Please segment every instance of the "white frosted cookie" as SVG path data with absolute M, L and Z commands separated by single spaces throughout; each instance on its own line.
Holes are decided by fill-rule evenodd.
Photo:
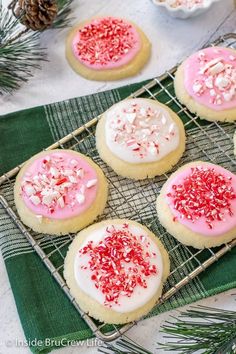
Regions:
M 211 47 L 202 50 L 192 55 L 181 64 L 177 70 L 174 83 L 176 95 L 180 102 L 185 105 L 191 112 L 196 114 L 201 118 L 211 121 L 226 121 L 230 122 L 236 120 L 236 50 L 219 47 Z
M 151 178 L 157 175 L 160 175 L 171 169 L 180 159 L 185 149 L 185 133 L 183 124 L 179 117 L 171 110 L 166 106 L 156 101 L 149 99 L 138 98 L 134 99 L 127 99 L 116 104 L 104 113 L 97 125 L 96 134 L 96 141 L 97 149 L 101 158 L 118 174 L 122 176 L 134 179 L 140 179 Z
M 229 171 L 217 165 L 206 162 L 196 161 L 183 166 L 174 173 L 171 176 L 163 186 L 157 200 L 157 211 L 160 223 L 167 229 L 167 231 L 183 244 L 200 249 L 208 247 L 215 247 L 230 241 L 236 237 L 236 176 Z
M 91 223 L 103 212 L 107 199 L 108 191 L 108 187 L 106 179 L 101 169 L 89 158 L 77 152 L 70 150 L 52 150 L 39 153 L 28 160 L 17 176 L 14 188 L 14 194 L 15 204 L 19 215 L 24 224 L 30 227 L 37 232 L 49 234 L 62 235 L 78 231 Z
M 118 324 L 125 323 L 136 320 L 145 315 L 151 310 L 161 296 L 163 285 L 169 274 L 170 267 L 168 254 L 159 239 L 149 230 L 144 226 L 136 222 L 124 219 L 117 219 L 113 220 L 107 220 L 93 225 L 85 229 L 79 233 L 70 246 L 65 259 L 64 272 L 64 276 L 72 294 L 75 298 L 82 310 L 86 312 L 91 316 L 103 322 Z
M 134 24 L 124 19 L 108 16 L 107 17 L 95 18 L 90 19 L 78 25 L 71 30 L 66 41 L 66 57 L 73 70 L 88 79 L 99 81 L 116 80 L 135 75 L 139 73 L 150 57 L 151 45 L 148 39 L 141 29 Z

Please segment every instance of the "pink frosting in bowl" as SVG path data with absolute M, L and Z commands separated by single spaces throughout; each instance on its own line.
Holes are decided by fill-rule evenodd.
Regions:
M 200 104 L 216 111 L 219 111 L 236 108 L 236 52 L 234 55 L 233 51 L 222 47 L 211 47 L 202 50 L 194 54 L 187 59 L 184 64 L 184 82 L 185 88 L 189 95 Z
M 112 69 L 120 67 L 130 62 L 134 58 L 141 48 L 141 40 L 139 34 L 134 25 L 123 19 L 111 17 L 100 18 L 92 19 L 91 22 L 87 23 L 77 31 L 72 43 L 72 49 L 75 56 L 82 64 L 91 69 L 97 70 Z
M 182 224 L 195 233 L 205 236 L 216 236 L 224 234 L 236 227 L 236 176 L 229 171 L 217 165 L 211 164 L 200 164 L 194 167 L 188 167 L 177 173 L 167 183 L 165 198 L 173 216 L 173 220 Z
M 81 214 L 91 206 L 95 199 L 97 193 L 98 185 L 97 173 L 93 167 L 84 159 L 78 155 L 73 154 L 68 151 L 56 151 L 40 157 L 32 162 L 22 178 L 21 185 L 21 196 L 28 208 L 39 217 L 45 217 L 53 219 L 64 219 L 73 217 Z

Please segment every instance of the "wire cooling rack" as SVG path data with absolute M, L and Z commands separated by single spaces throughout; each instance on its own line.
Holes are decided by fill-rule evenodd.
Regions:
M 158 221 L 155 208 L 155 200 L 163 184 L 172 172 L 150 180 L 134 181 L 117 176 L 99 157 L 95 145 L 95 129 L 99 116 L 82 126 L 46 149 L 48 150 L 60 147 L 72 149 L 88 155 L 102 168 L 109 182 L 110 190 L 107 206 L 100 219 L 113 218 L 129 218 L 140 222 L 144 224 L 159 236 L 169 253 L 171 264 L 171 272 L 167 282 L 164 287 L 163 295 L 159 303 L 163 303 L 180 289 L 235 246 L 236 239 L 221 247 L 202 250 L 198 250 L 182 245 L 167 233 Z M 187 142 L 185 154 L 174 170 L 185 163 L 195 160 L 203 160 L 215 163 L 236 172 L 236 162 L 233 152 L 233 134 L 236 127 L 235 123 L 228 124 L 210 123 L 199 119 L 178 102 L 174 93 L 173 84 L 174 75 L 176 67 L 151 81 L 134 93 L 129 97 L 145 97 L 160 101 L 175 111 L 183 121 L 186 129 Z M 36 233 L 22 224 L 16 212 L 13 200 L 13 188 L 16 175 L 23 164 L 0 177 L 0 203 L 40 257 L 65 293 L 92 330 L 95 335 L 105 341 L 110 341 L 116 339 L 134 325 L 133 323 L 122 326 L 107 325 L 97 322 L 81 310 L 69 290 L 63 278 L 63 269 L 64 259 L 69 245 L 73 239 L 73 235 L 54 237 Z M 236 48 L 236 34 L 226 34 L 212 44 Z

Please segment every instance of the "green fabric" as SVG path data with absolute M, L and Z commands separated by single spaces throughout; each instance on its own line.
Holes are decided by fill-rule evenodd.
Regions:
M 0 244 L 19 315 L 27 340 L 33 339 L 42 340 L 43 344 L 39 346 L 30 346 L 33 353 L 46 353 L 59 346 L 61 340 L 65 341 L 82 340 L 93 337 L 91 331 L 72 305 L 37 255 L 32 250 L 23 236 L 0 204 Z M 0 157 L 0 175 L 1 175 L 60 138 L 64 136 L 86 121 L 96 116 L 121 99 L 126 97 L 144 84 L 140 83 L 85 97 L 72 99 L 62 102 L 9 114 L 0 117 L 0 132 L 1 136 Z M 150 316 L 235 287 L 236 283 L 236 247 L 234 249 L 183 288 L 169 300 L 153 310 Z M 209 255 L 209 251 L 205 251 L 181 268 L 183 273 L 177 273 L 173 278 L 176 282 L 196 267 L 199 261 L 204 261 Z M 172 256 L 173 269 L 178 268 L 189 256 L 188 252 L 195 252 L 192 248 L 187 252 L 181 245 Z M 193 122 L 187 125 L 189 132 L 189 142 L 194 136 L 198 144 L 204 143 Z M 0 191 L 13 207 L 12 190 L 7 183 L 0 187 Z M 142 216 L 156 233 L 160 233 L 164 230 L 155 220 L 149 219 L 150 215 L 145 216 L 145 209 Z M 168 249 L 173 248 L 177 243 L 171 236 L 164 236 L 163 241 Z M 217 134 L 218 128 L 201 121 L 201 126 L 208 129 L 208 134 Z M 156 98 L 165 103 L 171 99 L 163 92 L 159 92 Z M 200 159 L 205 150 L 204 148 L 192 151 L 195 157 Z M 53 250 L 51 244 L 46 239 L 43 250 L 47 253 Z M 50 259 L 58 266 L 61 264 L 62 260 L 58 254 Z M 234 127 L 227 124 L 224 128 L 227 133 L 232 136 Z M 81 145 L 81 151 L 85 153 L 90 143 L 90 139 L 85 145 Z M 158 189 L 163 180 L 157 178 L 154 182 Z M 178 107 L 173 100 L 169 105 L 177 112 Z M 216 161 L 226 166 L 229 161 L 220 161 L 220 153 Z M 181 112 L 181 118 L 185 122 L 189 121 L 185 114 Z M 64 256 L 68 246 L 63 246 L 61 251 Z M 57 342 L 49 344 L 45 341 L 48 338 Z M 142 210 L 142 205 L 137 204 L 138 213 Z M 143 97 L 150 97 L 150 92 L 146 91 Z M 121 185 L 125 192 L 127 183 Z M 62 241 L 57 239 L 56 241 L 59 246 Z M 157 94 L 155 90 L 151 90 L 151 94 Z M 93 156 L 97 162 L 96 152 Z M 121 208 L 126 210 L 125 203 Z M 111 329 L 108 325 L 107 330 Z M 168 85 L 169 81 L 164 83 Z

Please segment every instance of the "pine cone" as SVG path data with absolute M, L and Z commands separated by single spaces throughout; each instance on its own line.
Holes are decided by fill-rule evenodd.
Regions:
M 20 22 L 26 26 L 26 27 L 31 29 L 35 31 L 42 31 L 47 28 L 51 26 L 56 16 L 58 11 L 57 2 L 56 0 L 18 0 L 15 5 L 19 5 L 14 12 L 13 8 L 13 12 L 17 18 L 19 18 Z

